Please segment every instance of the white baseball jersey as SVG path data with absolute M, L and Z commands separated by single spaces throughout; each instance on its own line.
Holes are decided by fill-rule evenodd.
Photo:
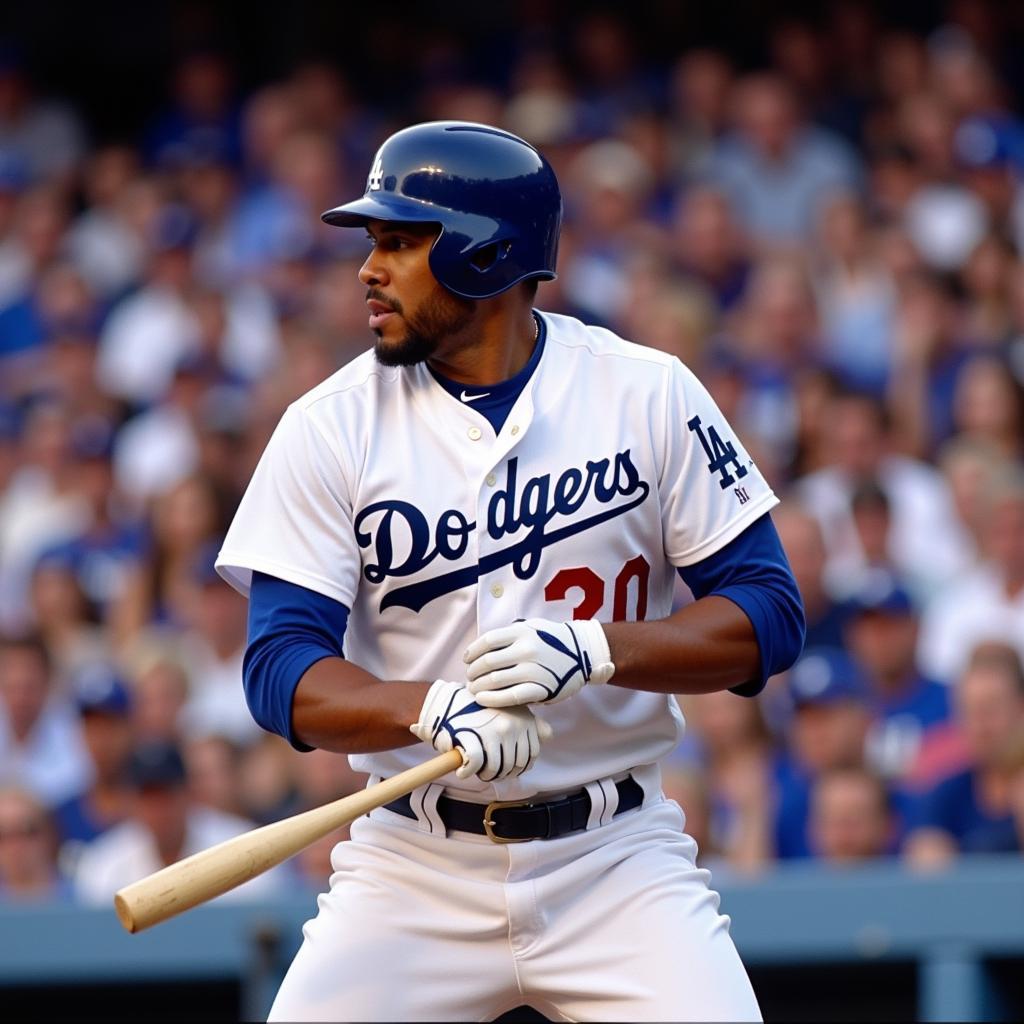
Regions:
M 484 415 L 444 390 L 424 364 L 405 369 L 380 366 L 371 351 L 353 361 L 289 407 L 266 448 L 227 536 L 217 564 L 226 579 L 245 594 L 255 569 L 344 602 L 351 610 L 345 641 L 345 657 L 382 679 L 465 681 L 464 650 L 480 633 L 520 618 L 627 620 L 664 618 L 671 612 L 675 570 L 714 554 L 778 501 L 702 385 L 677 359 L 565 316 L 543 313 L 547 340 L 539 364 L 497 435 Z M 534 707 L 555 729 L 534 767 L 523 776 L 492 783 L 446 777 L 446 787 L 506 799 L 566 790 L 655 761 L 674 748 L 684 722 L 674 697 L 611 686 L 589 686 L 561 705 Z M 435 755 L 432 748 L 419 744 L 397 750 L 351 757 L 354 769 L 386 777 Z

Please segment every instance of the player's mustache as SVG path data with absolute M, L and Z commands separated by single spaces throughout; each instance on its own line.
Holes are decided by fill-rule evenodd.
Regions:
M 390 298 L 380 289 L 376 287 L 370 287 L 367 292 L 366 296 L 366 300 L 376 300 L 388 306 L 395 312 L 401 314 L 405 311 L 399 300 Z

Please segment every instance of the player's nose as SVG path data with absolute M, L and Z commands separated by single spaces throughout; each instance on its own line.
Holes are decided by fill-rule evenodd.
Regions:
M 378 256 L 376 247 L 374 247 L 359 270 L 358 277 L 361 283 L 368 286 L 379 285 L 386 285 L 390 279 L 385 266 Z

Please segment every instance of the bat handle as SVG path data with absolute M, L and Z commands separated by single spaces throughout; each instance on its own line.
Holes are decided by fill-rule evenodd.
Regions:
M 170 865 L 141 880 L 124 887 L 115 894 L 114 907 L 125 930 L 135 933 L 227 892 L 280 863 L 329 833 L 459 768 L 463 763 L 462 751 L 456 748 L 347 797 L 242 834 Z

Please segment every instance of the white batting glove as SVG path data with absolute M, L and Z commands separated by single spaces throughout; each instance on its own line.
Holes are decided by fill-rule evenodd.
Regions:
M 614 673 L 608 642 L 601 624 L 594 619 L 560 623 L 541 619 L 528 619 L 484 633 L 468 647 L 463 658 L 467 665 L 468 689 L 482 706 L 506 708 L 533 703 L 557 703 L 575 694 L 587 683 L 606 683 Z
M 443 753 L 457 746 L 463 750 L 465 757 L 464 765 L 455 772 L 460 779 L 476 775 L 485 782 L 521 774 L 530 768 L 538 756 L 541 742 L 550 738 L 552 731 L 549 724 L 537 719 L 528 708 L 495 709 L 482 706 L 462 684 L 438 680 L 430 688 L 421 709 L 419 719 L 409 730 L 418 738 Z

